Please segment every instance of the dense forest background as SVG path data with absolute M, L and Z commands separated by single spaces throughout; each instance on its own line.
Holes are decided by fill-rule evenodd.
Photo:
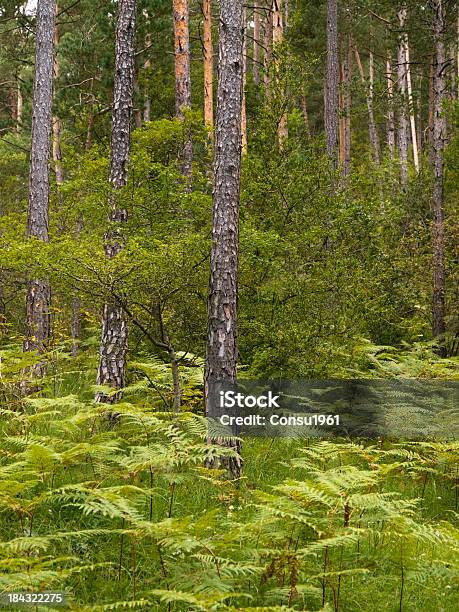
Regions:
M 269 1 L 189 0 L 39 0 L 35 2 L 0 0 L 0 407 L 1 588 L 5 591 L 59 589 L 68 592 L 71 610 L 455 610 L 459 607 L 458 446 L 456 441 L 374 441 L 252 440 L 222 444 L 208 441 L 204 415 L 207 388 L 216 379 L 375 378 L 458 379 L 459 14 L 456 1 L 403 2 L 388 0 Z

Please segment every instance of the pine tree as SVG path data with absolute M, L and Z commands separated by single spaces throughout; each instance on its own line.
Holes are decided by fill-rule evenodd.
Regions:
M 237 349 L 238 242 L 241 152 L 241 121 L 243 65 L 244 14 L 242 0 L 221 0 L 219 38 L 219 69 L 215 140 L 212 240 L 208 302 L 208 321 L 206 371 L 205 376 L 206 400 L 209 400 L 209 389 L 222 382 L 234 382 L 236 378 Z M 241 475 L 242 461 L 238 458 L 222 458 L 221 463 L 227 466 L 235 478 Z M 238 444 L 233 445 L 239 450 Z
M 117 20 L 112 125 L 110 167 L 109 181 L 112 191 L 110 198 L 110 226 L 105 235 L 105 253 L 108 258 L 114 258 L 124 247 L 124 239 L 119 225 L 126 222 L 128 217 L 127 210 L 119 206 L 116 192 L 126 186 L 128 178 L 128 167 L 131 139 L 131 123 L 133 106 L 136 0 L 120 0 Z M 99 365 L 97 377 L 97 384 L 108 385 L 119 391 L 125 386 L 126 355 L 128 346 L 128 324 L 126 314 L 121 304 L 112 296 L 105 304 L 103 310 Z M 121 391 L 110 395 L 99 391 L 96 395 L 96 402 L 113 403 L 121 397 Z
M 27 221 L 27 237 L 33 237 L 45 242 L 49 242 L 49 157 L 52 122 L 53 74 L 54 48 L 54 26 L 56 6 L 55 0 L 39 0 L 37 7 L 36 31 L 35 73 L 34 82 L 32 127 L 32 134 L 29 176 L 29 197 Z M 48 281 L 40 279 L 33 279 L 28 282 L 26 300 L 26 335 L 24 341 L 24 350 L 45 353 L 50 337 L 50 314 L 51 292 Z M 35 374 L 43 374 L 44 365 L 40 364 L 35 367 Z

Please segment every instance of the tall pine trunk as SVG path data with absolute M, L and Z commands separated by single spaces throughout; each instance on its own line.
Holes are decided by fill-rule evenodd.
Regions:
M 136 0 L 119 0 L 116 36 L 115 66 L 110 165 L 109 181 L 111 186 L 109 228 L 105 234 L 105 253 L 108 258 L 114 258 L 124 247 L 124 240 L 120 226 L 127 221 L 127 211 L 118 204 L 117 191 L 126 186 L 128 177 L 128 163 L 130 151 L 134 80 Z M 102 392 L 96 393 L 96 402 L 113 403 L 121 397 L 121 390 L 125 385 L 126 356 L 128 345 L 128 327 L 126 313 L 116 299 L 110 297 L 105 304 L 103 311 L 100 357 L 97 379 L 98 384 L 113 387 L 117 392 L 109 395 Z
M 204 19 L 203 30 L 204 67 L 204 121 L 206 126 L 212 130 L 214 121 L 213 116 L 213 55 L 212 32 L 212 0 L 203 0 L 202 9 Z
M 191 88 L 190 65 L 189 22 L 189 4 L 188 0 L 173 0 L 174 34 L 175 78 L 175 90 L 176 116 L 183 121 L 186 109 L 191 108 Z M 181 167 L 183 175 L 189 179 L 192 172 L 192 143 L 190 138 L 186 137 L 185 141 L 181 154 Z
M 244 25 L 242 0 L 221 0 L 220 8 L 219 55 L 219 73 L 217 95 L 214 174 L 212 243 L 208 305 L 207 351 L 205 377 L 206 404 L 208 409 L 209 391 L 221 382 L 234 382 L 236 378 L 237 346 L 238 237 L 239 215 L 241 148 L 241 125 L 243 48 Z M 220 463 L 229 469 L 233 477 L 240 477 L 243 462 L 238 456 L 233 458 L 221 458 Z M 236 451 L 240 450 L 239 445 L 233 441 L 231 445 Z
M 246 97 L 247 73 L 247 11 L 245 7 L 243 13 L 244 30 L 243 53 L 243 69 L 242 92 L 241 124 L 241 141 L 242 153 L 243 155 L 247 154 L 248 147 L 247 130 L 247 120 Z
M 282 43 L 284 36 L 284 25 L 282 11 L 282 0 L 273 0 L 273 37 L 274 73 L 276 81 L 276 87 L 278 95 L 280 98 L 280 114 L 278 118 L 277 134 L 279 147 L 282 147 L 282 143 L 287 139 L 288 135 L 287 117 L 284 106 L 284 102 L 285 92 L 280 90 L 279 84 L 280 80 L 280 72 L 281 68 L 279 64 L 278 49 Z
M 54 51 L 54 28 L 56 4 L 54 0 L 39 0 L 37 6 L 35 68 L 32 116 L 32 133 L 30 159 L 28 216 L 27 217 L 27 237 L 33 237 L 46 242 L 49 240 L 49 157 L 52 122 L 53 73 Z M 50 313 L 51 291 L 47 280 L 33 279 L 28 282 L 26 300 L 26 333 L 23 346 L 25 351 L 36 351 L 41 354 L 45 352 L 50 338 Z M 44 364 L 40 363 L 34 369 L 34 374 L 40 375 L 44 373 Z
M 337 0 L 327 0 L 327 22 L 326 26 L 327 40 L 326 76 L 325 81 L 325 126 L 327 153 L 336 168 L 338 164 L 338 118 L 339 96 L 339 68 L 338 45 L 338 26 L 337 22 L 338 18 Z
M 432 235 L 433 259 L 433 298 L 432 311 L 433 317 L 432 332 L 435 338 L 445 333 L 445 277 L 444 254 L 444 182 L 443 155 L 446 138 L 446 122 L 442 106 L 446 95 L 446 88 L 444 72 L 446 63 L 444 39 L 445 25 L 445 13 L 443 0 L 432 0 L 431 5 L 434 13 L 433 20 L 433 26 L 435 45 L 435 54 L 433 68 L 433 114 L 432 157 L 434 180 L 432 199 L 433 222 Z

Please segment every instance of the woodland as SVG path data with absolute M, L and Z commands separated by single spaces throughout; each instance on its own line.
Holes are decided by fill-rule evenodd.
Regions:
M 301 610 L 332 612 L 452 612 L 459 609 L 459 442 L 454 438 L 235 438 L 209 438 L 206 418 L 209 387 L 223 381 L 341 379 L 459 381 L 458 250 L 459 216 L 459 5 L 453 0 L 148 0 L 0 0 L 0 602 L 5 610 L 278 611 Z M 26 593 L 65 592 L 66 602 L 24 607 Z M 457 430 L 459 406 L 448 413 Z

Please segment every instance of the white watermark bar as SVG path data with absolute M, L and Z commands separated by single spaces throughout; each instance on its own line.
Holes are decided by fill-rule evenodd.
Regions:
M 0 605 L 10 610 L 20 609 L 23 607 L 27 607 L 31 606 L 35 607 L 39 606 L 56 607 L 66 607 L 68 604 L 66 593 L 59 591 L 51 591 L 35 592 L 25 591 L 21 592 L 15 591 L 0 593 Z
M 236 383 L 210 382 L 207 412 L 209 437 L 251 436 L 258 437 L 362 437 L 377 438 L 381 436 L 408 439 L 459 439 L 459 380 L 382 379 L 357 379 L 353 380 L 287 380 L 279 381 L 241 380 Z

